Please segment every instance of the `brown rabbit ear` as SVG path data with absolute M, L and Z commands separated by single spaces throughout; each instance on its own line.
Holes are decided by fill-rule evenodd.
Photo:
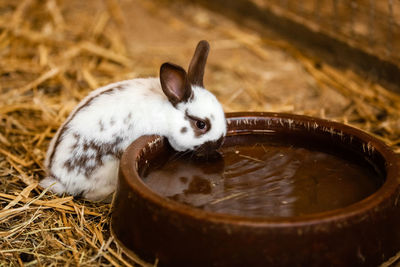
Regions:
M 163 63 L 160 69 L 160 80 L 162 89 L 164 93 L 168 99 L 174 106 L 181 102 L 186 102 L 190 97 L 192 93 L 190 84 L 189 84 L 187 79 L 187 75 L 184 69 L 177 65 L 169 63 Z
M 203 87 L 203 80 L 206 62 L 210 48 L 208 41 L 203 40 L 198 43 L 194 55 L 189 66 L 188 73 L 188 79 L 191 84 L 196 85 Z

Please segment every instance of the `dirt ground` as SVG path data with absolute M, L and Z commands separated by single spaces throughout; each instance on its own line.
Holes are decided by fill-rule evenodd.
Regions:
M 161 63 L 168 61 L 187 67 L 198 41 L 204 39 L 210 41 L 211 49 L 205 75 L 205 86 L 217 96 L 226 111 L 269 111 L 311 115 L 347 123 L 373 134 L 391 146 L 396 152 L 400 152 L 400 97 L 377 84 L 358 76 L 350 70 L 340 70 L 325 64 L 322 59 L 310 59 L 289 43 L 275 36 L 245 28 L 220 14 L 214 13 L 199 6 L 178 1 L 114 0 L 95 1 L 63 0 L 28 0 L 14 1 L 0 0 L 0 260 L 0 266 L 66 266 L 118 266 L 147 265 L 141 259 L 126 256 L 110 235 L 109 224 L 111 205 L 103 203 L 94 203 L 66 196 L 58 197 L 41 190 L 36 183 L 44 176 L 43 161 L 49 141 L 71 110 L 90 90 L 115 81 L 139 77 L 157 76 Z M 398 260 L 399 255 L 384 266 Z
M 301 64 L 281 49 L 254 44 L 260 37 L 253 33 L 240 28 L 230 21 L 220 15 L 199 8 L 175 5 L 172 10 L 165 10 L 156 5 L 134 6 L 134 2 L 124 3 L 122 10 L 126 10 L 127 17 L 141 18 L 137 20 L 128 20 L 123 32 L 127 42 L 128 51 L 133 55 L 142 55 L 137 61 L 147 65 L 150 57 L 154 63 L 152 76 L 163 59 L 187 66 L 197 42 L 202 39 L 210 40 L 211 48 L 205 80 L 206 87 L 215 93 L 223 104 L 226 111 L 249 110 L 306 113 L 314 113 L 322 108 L 327 110 L 331 116 L 339 116 L 340 112 L 349 102 L 334 90 L 328 90 L 320 91 L 310 75 L 303 69 Z

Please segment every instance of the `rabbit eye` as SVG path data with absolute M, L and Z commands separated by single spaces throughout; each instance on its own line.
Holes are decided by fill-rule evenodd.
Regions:
M 188 114 L 187 109 L 185 112 L 186 119 L 189 120 L 191 127 L 194 131 L 195 138 L 196 137 L 198 137 L 204 134 L 210 130 L 211 128 L 211 124 L 209 119 L 207 118 L 201 118 Z
M 204 121 L 198 120 L 196 122 L 196 127 L 200 129 L 204 129 L 206 127 L 206 123 Z

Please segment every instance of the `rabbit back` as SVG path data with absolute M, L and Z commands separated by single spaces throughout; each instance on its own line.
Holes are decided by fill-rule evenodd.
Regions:
M 149 132 L 154 132 L 148 120 L 157 120 L 158 126 L 162 128 L 163 119 L 159 118 L 159 114 L 165 114 L 171 108 L 162 92 L 158 79 L 150 78 L 125 81 L 109 85 L 94 91 L 85 98 L 81 102 L 69 116 L 65 122 L 58 130 L 49 147 L 45 163 L 49 176 L 41 182 L 42 186 L 46 187 L 54 183 L 52 191 L 59 194 L 66 192 L 75 195 L 84 194 L 85 198 L 96 199 L 100 197 L 88 197 L 89 192 L 100 192 L 99 188 L 111 188 L 106 192 L 111 193 L 115 187 L 119 159 L 127 146 L 138 137 Z

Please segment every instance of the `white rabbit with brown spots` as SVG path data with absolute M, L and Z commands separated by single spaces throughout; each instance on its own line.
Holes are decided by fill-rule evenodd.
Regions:
M 214 95 L 202 87 L 205 66 L 209 50 L 209 45 L 207 41 L 202 41 L 198 44 L 187 74 L 182 67 L 169 63 L 163 63 L 160 69 L 160 78 L 133 79 L 112 84 L 95 90 L 82 100 L 60 127 L 50 143 L 45 162 L 47 177 L 42 180 L 40 184 L 45 188 L 50 187 L 51 191 L 59 195 L 65 193 L 82 196 L 91 200 L 103 200 L 116 189 L 119 162 L 121 155 L 128 145 L 140 136 L 154 134 L 165 136 L 173 148 L 178 151 L 192 150 L 202 154 L 217 149 L 221 144 L 226 132 L 226 122 L 222 107 Z

